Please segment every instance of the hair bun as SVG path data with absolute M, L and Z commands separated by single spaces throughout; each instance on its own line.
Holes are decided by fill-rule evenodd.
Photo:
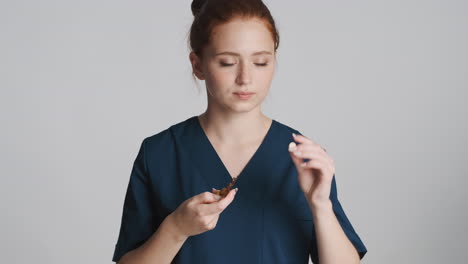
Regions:
M 192 14 L 195 16 L 199 13 L 203 6 L 207 1 L 208 0 L 193 0 L 191 6 Z

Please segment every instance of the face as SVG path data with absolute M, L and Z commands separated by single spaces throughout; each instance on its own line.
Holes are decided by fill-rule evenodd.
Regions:
M 275 66 L 275 59 L 274 42 L 271 34 L 261 20 L 253 18 L 254 19 L 235 19 L 227 23 L 219 25 L 213 29 L 210 43 L 203 51 L 203 57 L 201 61 L 192 53 L 190 57 L 194 68 L 194 73 L 199 79 L 204 80 L 207 88 L 209 104 L 218 106 L 238 112 L 250 111 L 260 106 L 262 102 L 267 95 L 270 87 L 274 72 Z

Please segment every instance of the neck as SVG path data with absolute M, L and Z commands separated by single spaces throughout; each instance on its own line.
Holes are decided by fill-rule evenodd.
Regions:
M 209 137 L 217 142 L 224 144 L 239 144 L 256 142 L 264 136 L 271 124 L 272 120 L 266 116 L 259 110 L 253 110 L 249 112 L 236 113 L 230 112 L 228 113 L 220 111 L 212 111 L 208 108 L 205 112 L 198 117 L 201 124 L 205 132 Z

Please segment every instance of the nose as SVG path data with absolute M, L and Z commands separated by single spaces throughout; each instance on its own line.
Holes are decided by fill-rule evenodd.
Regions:
M 252 80 L 251 79 L 251 70 L 249 66 L 245 61 L 244 63 L 240 63 L 239 71 L 236 79 L 237 83 L 241 85 L 250 84 Z

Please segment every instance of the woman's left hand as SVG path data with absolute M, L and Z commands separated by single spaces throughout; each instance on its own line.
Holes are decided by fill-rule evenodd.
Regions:
M 335 173 L 334 162 L 332 158 L 327 153 L 325 149 L 313 141 L 302 135 L 293 135 L 294 140 L 300 144 L 298 145 L 294 142 L 289 143 L 289 151 L 292 159 L 297 168 L 298 176 L 298 180 L 301 188 L 305 195 L 307 200 L 311 206 L 324 204 L 330 202 L 330 195 L 332 179 Z M 304 162 L 303 159 L 311 159 L 307 162 Z

